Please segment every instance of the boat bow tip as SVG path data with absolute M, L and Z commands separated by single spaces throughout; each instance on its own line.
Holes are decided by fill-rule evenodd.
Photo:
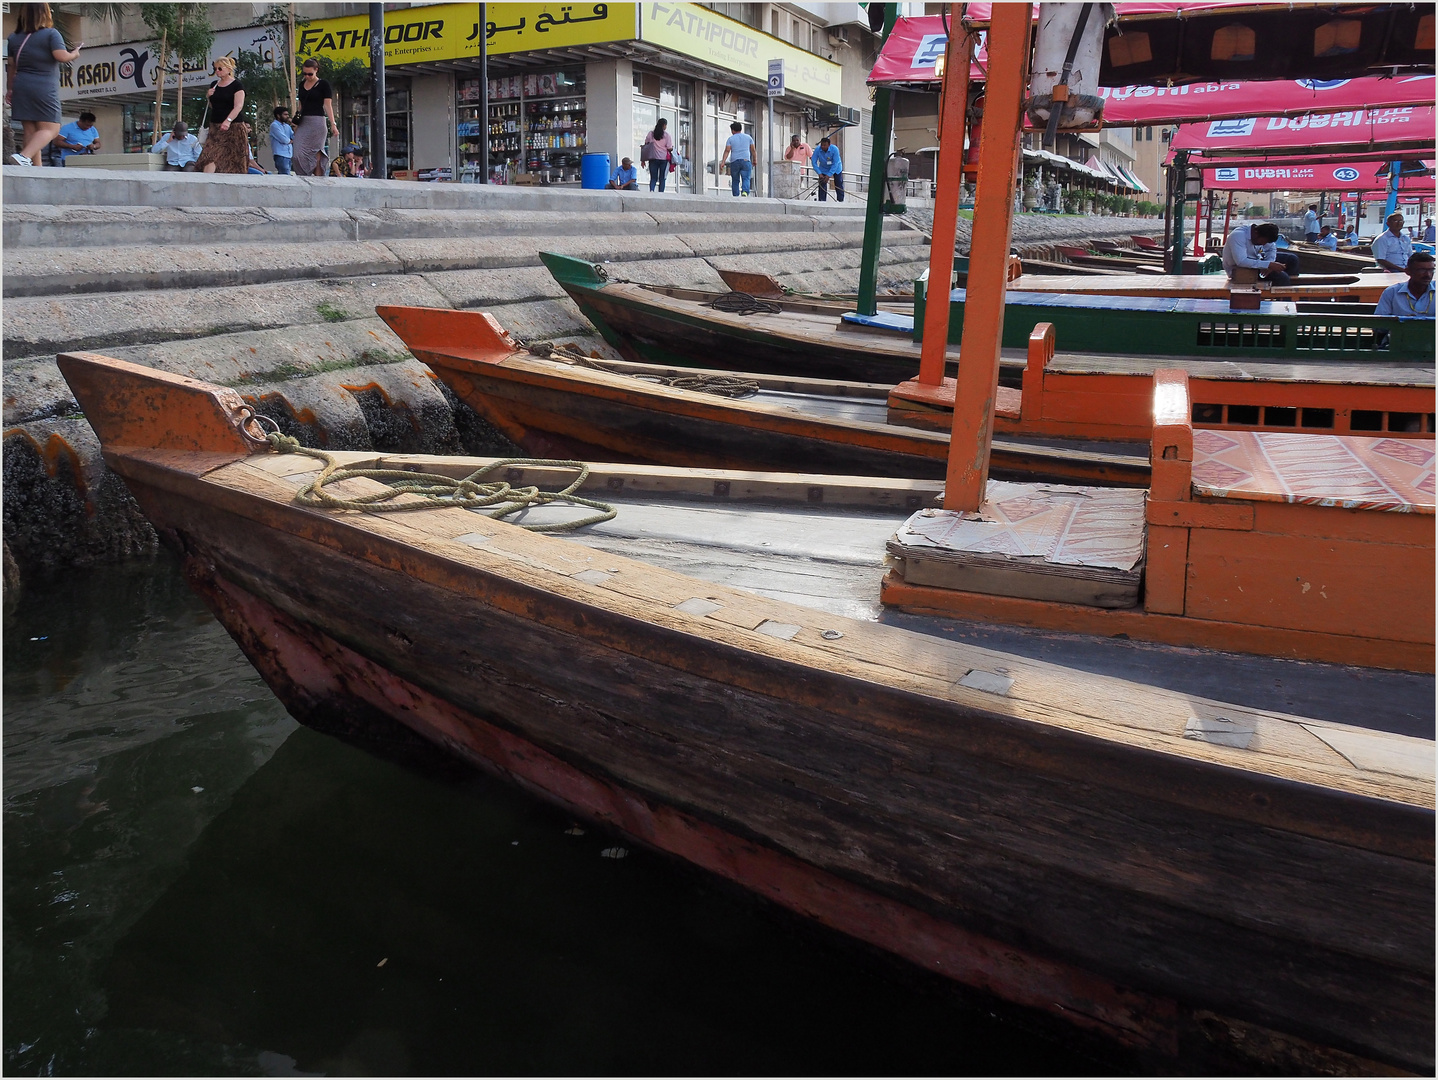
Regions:
M 446 361 L 458 359 L 497 364 L 519 351 L 519 345 L 489 312 L 408 306 L 379 305 L 375 311 L 416 357 L 430 364 L 440 358 Z
M 253 408 L 232 389 L 95 353 L 67 353 L 57 356 L 58 367 L 104 449 L 126 448 L 228 454 L 244 457 L 270 448 Z

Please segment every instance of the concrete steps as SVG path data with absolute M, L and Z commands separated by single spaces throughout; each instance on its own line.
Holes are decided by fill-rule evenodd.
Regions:
M 21 572 L 145 551 L 155 539 L 104 465 L 53 360 L 57 352 L 90 350 L 233 387 L 305 443 L 337 448 L 484 453 L 510 449 L 500 437 L 435 381 L 373 313 L 377 304 L 483 308 L 522 340 L 568 341 L 601 356 L 609 350 L 541 265 L 537 253 L 547 249 L 605 262 L 616 278 L 722 289 L 718 268 L 759 270 L 803 291 L 855 289 L 863 229 L 862 206 L 621 193 L 289 178 L 208 177 L 45 170 L 4 170 L 4 294 L 5 542 Z M 880 277 L 892 287 L 906 288 L 928 263 L 922 235 L 888 221 Z

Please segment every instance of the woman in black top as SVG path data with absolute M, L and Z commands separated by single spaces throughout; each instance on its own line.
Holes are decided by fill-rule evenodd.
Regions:
M 300 176 L 327 175 L 329 160 L 325 150 L 327 128 L 338 140 L 339 132 L 334 116 L 330 83 L 319 77 L 317 60 L 309 59 L 302 66 L 303 79 L 296 89 L 298 109 L 293 142 L 293 172 Z
M 218 80 L 208 88 L 210 118 L 209 135 L 197 163 L 202 172 L 247 173 L 250 155 L 249 146 L 249 125 L 240 119 L 245 104 L 245 93 L 241 84 L 234 78 L 235 62 L 230 57 L 222 56 L 214 61 L 214 71 Z

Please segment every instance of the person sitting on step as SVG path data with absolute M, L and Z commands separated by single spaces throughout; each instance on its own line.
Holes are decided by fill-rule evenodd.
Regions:
M 606 186 L 607 189 L 618 190 L 637 190 L 637 169 L 633 167 L 632 159 L 625 157 L 621 161 L 620 167 L 616 170 L 613 177 Z

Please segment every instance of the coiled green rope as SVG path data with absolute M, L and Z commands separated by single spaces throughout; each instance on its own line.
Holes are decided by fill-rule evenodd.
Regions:
M 615 518 L 618 512 L 613 506 L 574 494 L 588 478 L 590 468 L 583 462 L 520 458 L 499 459 L 458 480 L 443 475 L 399 470 L 342 468 L 330 453 L 302 446 L 295 438 L 272 432 L 265 437 L 278 453 L 297 453 L 317 459 L 325 464 L 318 477 L 299 492 L 295 500 L 309 506 L 367 512 L 398 512 L 439 507 L 457 507 L 479 510 L 493 508 L 485 516 L 501 520 L 525 510 L 561 500 L 596 510 L 595 514 L 571 521 L 545 524 L 512 523 L 533 532 L 568 532 Z M 482 483 L 482 477 L 507 466 L 538 466 L 576 469 L 579 475 L 562 491 L 546 492 L 534 486 L 514 487 L 499 479 Z M 388 490 L 357 497 L 336 497 L 325 490 L 326 485 L 361 477 L 386 483 Z M 404 494 L 418 496 L 422 501 L 392 502 Z

